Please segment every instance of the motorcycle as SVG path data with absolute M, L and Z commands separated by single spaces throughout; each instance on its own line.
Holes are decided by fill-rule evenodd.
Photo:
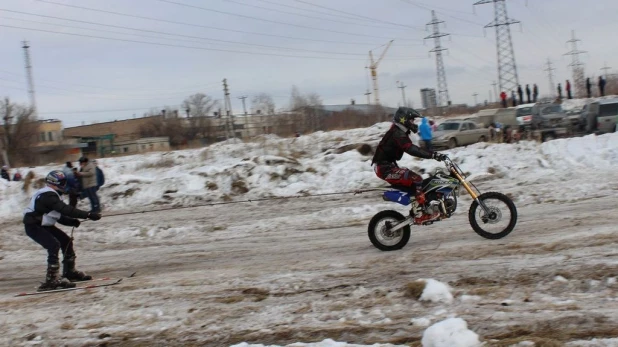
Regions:
M 459 193 L 462 187 L 473 199 L 468 214 L 469 223 L 477 234 L 488 239 L 500 239 L 508 235 L 515 227 L 517 220 L 517 210 L 512 200 L 504 194 L 496 192 L 489 192 L 481 194 L 474 184 L 466 180 L 467 177 L 458 165 L 446 156 L 444 160 L 447 171 L 437 168 L 433 174 L 422 181 L 422 190 L 425 195 L 425 203 L 422 207 L 424 213 L 429 214 L 433 217 L 418 224 L 415 221 L 413 210 L 407 218 L 397 211 L 391 210 L 382 211 L 373 216 L 369 223 L 368 230 L 368 235 L 371 242 L 375 247 L 383 251 L 390 251 L 402 249 L 409 241 L 411 229 L 410 225 L 428 225 L 452 217 L 457 208 Z M 383 200 L 395 202 L 405 206 L 410 205 L 415 199 L 414 192 L 408 187 L 392 186 L 388 189 L 384 189 Z M 501 207 L 495 204 L 501 202 Z M 503 216 L 508 212 L 510 216 Z

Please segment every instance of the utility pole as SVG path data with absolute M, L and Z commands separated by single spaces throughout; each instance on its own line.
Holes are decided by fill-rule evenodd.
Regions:
M 224 106 L 226 114 L 226 139 L 229 139 L 231 131 L 232 137 L 234 137 L 234 123 L 232 113 L 232 109 L 231 104 L 230 95 L 227 83 L 227 79 L 223 79 L 224 95 Z
M 474 103 L 475 108 L 478 104 L 477 99 L 478 93 L 474 92 L 476 93 L 472 94 L 474 97 L 475 102 Z
M 405 95 L 405 89 L 407 86 L 402 83 L 404 82 L 397 81 L 397 85 L 400 90 L 401 88 L 402 96 L 402 106 L 406 107 L 407 105 Z
M 377 73 L 377 68 L 379 64 L 384 57 L 389 48 L 394 40 L 390 40 L 387 44 L 384 50 L 381 55 L 378 59 L 374 61 L 374 59 L 372 51 L 369 51 L 369 55 L 370 63 L 369 67 L 373 81 L 374 94 L 375 104 L 380 106 L 379 92 L 378 88 Z
M 492 3 L 494 4 L 494 21 L 486 25 L 484 28 L 495 27 L 496 33 L 496 42 L 497 52 L 498 70 L 499 90 L 509 92 L 517 89 L 519 82 L 513 45 L 511 36 L 510 25 L 520 23 L 519 21 L 509 18 L 506 5 L 506 0 L 481 0 L 473 4 L 478 5 Z
M 247 114 L 246 106 L 245 102 L 245 99 L 247 99 L 247 96 L 242 96 L 237 98 L 242 100 L 243 110 L 246 117 Z
M 587 52 L 579 50 L 577 46 L 577 42 L 582 41 L 575 38 L 575 32 L 576 31 L 572 30 L 572 39 L 566 42 L 571 45 L 571 50 L 563 55 L 571 55 L 573 61 L 568 66 L 572 68 L 572 74 L 573 84 L 576 88 L 576 95 L 580 97 L 586 95 L 584 65 L 579 59 L 579 55 Z
M 441 38 L 449 35 L 450 34 L 440 32 L 439 25 L 445 21 L 439 21 L 434 11 L 432 9 L 432 20 L 426 24 L 432 26 L 433 30 L 432 34 L 423 39 L 434 39 L 434 48 L 429 51 L 435 53 L 436 60 L 437 80 L 438 97 L 437 104 L 438 107 L 446 106 L 450 106 L 450 100 L 446 76 L 442 54 L 442 51 L 446 51 L 448 49 L 441 47 Z
M 554 76 L 553 71 L 556 69 L 552 67 L 552 64 L 549 58 L 547 60 L 547 68 L 543 70 L 548 73 L 548 77 L 550 90 L 550 95 L 553 97 L 557 96 L 556 95 L 556 87 L 554 83 Z
M 494 81 L 493 82 L 491 85 L 493 86 L 494 94 L 494 100 L 497 101 L 499 97 L 499 93 L 500 94 L 497 89 L 497 83 L 498 82 Z
M 30 99 L 31 106 L 34 116 L 36 116 L 36 104 L 34 86 L 32 71 L 31 61 L 29 51 L 30 46 L 26 40 L 21 43 L 23 44 L 25 65 L 27 80 L 28 91 Z

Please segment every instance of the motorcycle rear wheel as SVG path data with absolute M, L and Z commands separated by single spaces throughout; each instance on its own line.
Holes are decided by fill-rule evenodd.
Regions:
M 386 210 L 378 213 L 370 220 L 368 227 L 368 235 L 371 242 L 374 246 L 382 251 L 392 251 L 401 249 L 408 243 L 410 236 L 410 225 L 407 225 L 393 232 L 389 231 L 388 229 L 406 219 L 401 213 L 391 210 Z
M 517 210 L 511 199 L 502 193 L 494 192 L 487 192 L 479 196 L 477 200 L 484 202 L 490 211 L 486 213 L 476 200 L 471 204 L 469 212 L 469 222 L 475 232 L 479 235 L 487 239 L 500 239 L 511 233 L 515 226 L 517 221 Z M 503 214 L 508 210 L 510 217 L 504 221 L 505 226 L 498 227 L 496 232 L 489 231 L 488 228 L 493 224 L 501 223 Z M 497 201 L 506 205 L 502 208 L 490 204 L 491 201 Z M 481 225 L 477 219 L 480 219 Z

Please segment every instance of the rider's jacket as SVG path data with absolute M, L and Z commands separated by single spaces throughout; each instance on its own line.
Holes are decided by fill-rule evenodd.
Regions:
M 372 164 L 382 165 L 389 164 L 396 164 L 396 162 L 402 158 L 404 152 L 416 157 L 428 159 L 432 158 L 433 153 L 414 145 L 408 135 L 409 133 L 399 127 L 398 124 L 393 124 L 381 140 L 376 149 L 372 162 Z

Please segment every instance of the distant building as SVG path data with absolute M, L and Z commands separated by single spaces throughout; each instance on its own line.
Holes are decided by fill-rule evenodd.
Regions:
M 429 88 L 424 88 L 420 90 L 421 94 L 422 108 L 427 109 L 431 109 L 437 106 L 436 92 L 435 89 Z

